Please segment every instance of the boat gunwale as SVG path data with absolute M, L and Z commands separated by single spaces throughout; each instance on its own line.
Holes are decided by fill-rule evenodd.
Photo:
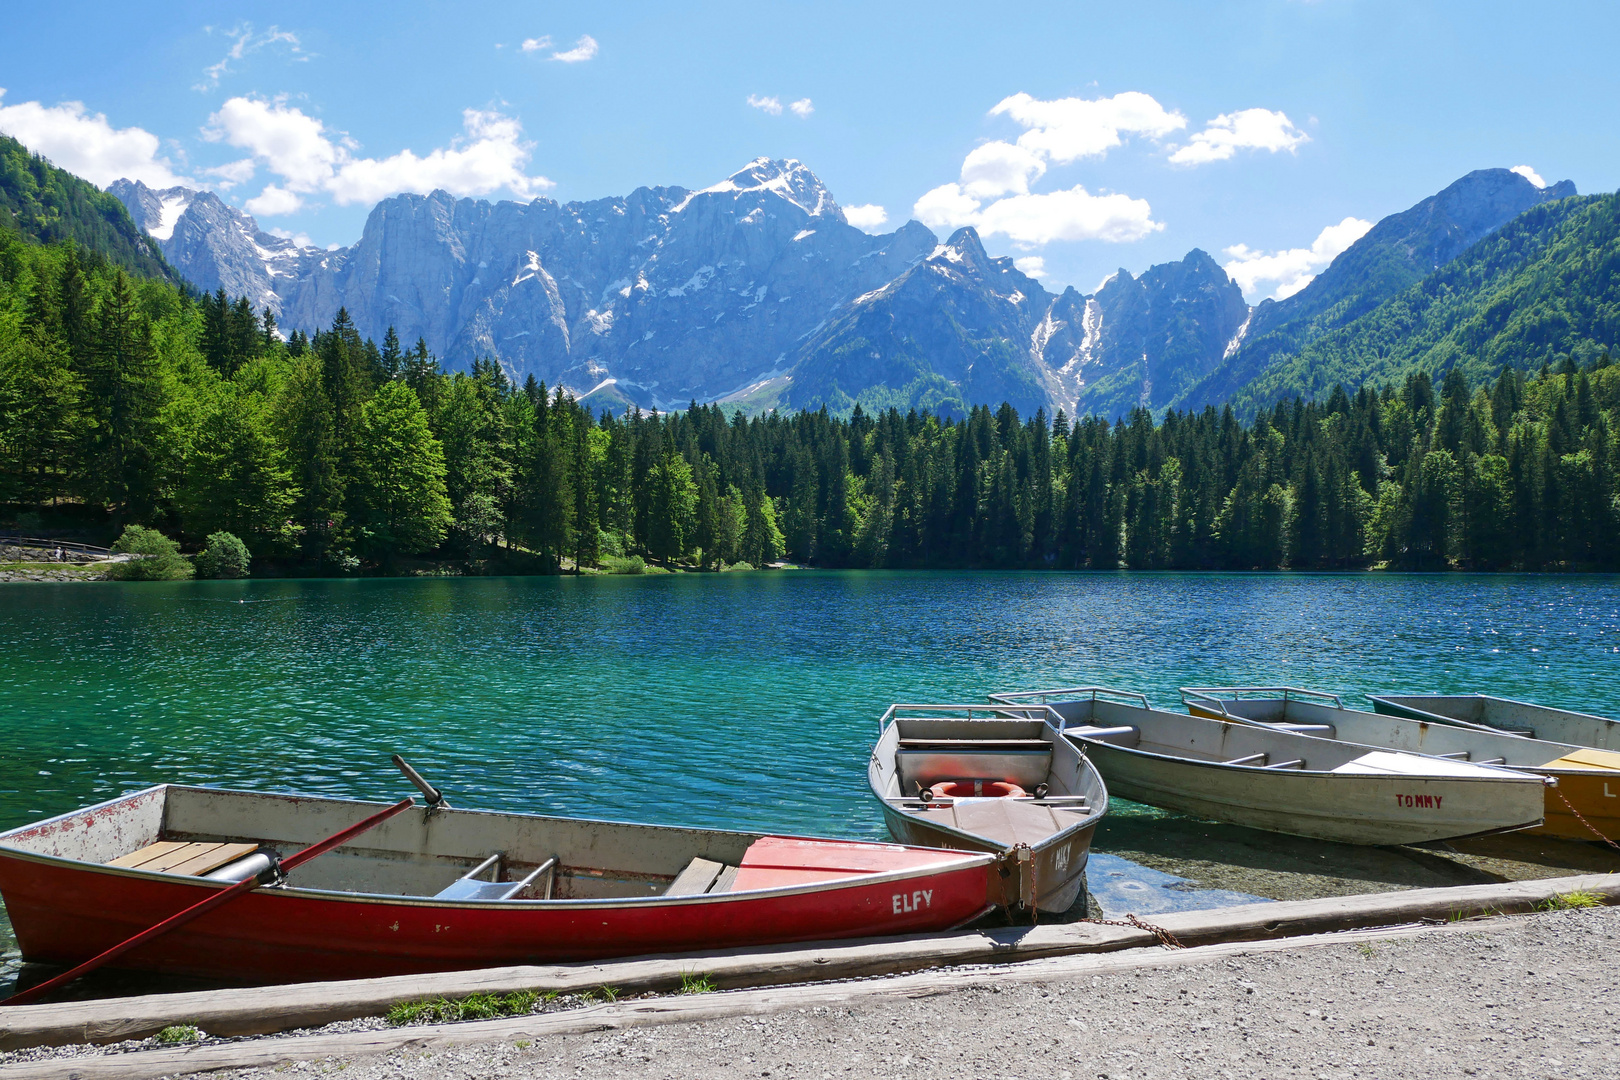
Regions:
M 719 829 L 705 829 L 506 812 L 452 809 L 448 813 L 618 825 L 689 832 L 869 845 L 932 853 L 947 851 L 959 857 L 924 866 L 845 876 L 830 880 L 746 890 L 672 897 L 659 895 L 603 898 L 498 900 L 446 900 L 433 897 L 282 886 L 253 891 L 305 899 L 418 907 L 512 911 L 614 909 L 630 904 L 640 907 L 686 906 L 820 893 L 861 886 L 909 880 L 933 874 L 955 873 L 978 864 L 989 865 L 997 856 L 988 852 L 933 848 L 884 842 Z M 110 877 L 126 877 L 219 891 L 237 884 L 101 863 L 28 851 L 3 842 L 10 836 L 169 789 L 302 799 L 363 806 L 387 806 L 342 797 L 292 795 L 161 783 L 0 833 L 0 857 Z

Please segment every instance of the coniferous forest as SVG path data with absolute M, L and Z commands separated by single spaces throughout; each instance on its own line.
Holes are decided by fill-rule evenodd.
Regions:
M 967 417 L 811 412 L 745 417 L 708 405 L 666 414 L 597 415 L 544 384 L 512 385 L 493 362 L 446 374 L 421 342 L 363 340 L 342 312 L 330 327 L 285 335 L 244 299 L 194 295 L 161 279 L 137 276 L 74 243 L 42 245 L 0 232 L 0 498 L 12 517 L 75 514 L 110 535 L 133 523 L 160 530 L 192 547 L 222 530 L 241 538 L 261 563 L 291 572 L 394 571 L 415 557 L 460 561 L 473 569 L 558 571 L 676 564 L 707 569 L 788 559 L 826 567 L 1307 569 L 1412 568 L 1613 570 L 1620 566 L 1620 370 L 1605 353 L 1582 366 L 1571 359 L 1472 386 L 1459 370 L 1273 406 L 1242 423 L 1230 409 L 1109 420 L 976 407 Z

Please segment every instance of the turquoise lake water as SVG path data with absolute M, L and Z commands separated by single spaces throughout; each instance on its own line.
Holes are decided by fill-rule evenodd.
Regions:
M 1157 704 L 1179 707 L 1178 685 L 1278 683 L 1344 692 L 1481 690 L 1612 715 L 1620 711 L 1620 579 L 1592 576 L 1061 574 L 801 571 L 639 577 L 259 581 L 238 583 L 4 585 L 0 598 L 0 827 L 9 827 L 164 781 L 391 799 L 411 792 L 388 762 L 400 751 L 461 806 L 870 838 L 883 833 L 864 780 L 879 715 L 890 702 L 981 701 L 987 691 L 1099 684 L 1144 692 Z
M 987 691 L 1098 683 L 1145 693 L 1158 704 L 1179 706 L 1180 684 L 1278 683 L 1348 692 L 1478 689 L 1605 713 L 1620 712 L 1620 579 L 1597 577 L 763 572 L 649 577 L 329 580 L 173 584 L 7 585 L 0 594 L 0 828 L 74 808 L 139 786 L 168 781 L 393 799 L 408 791 L 388 760 L 400 751 L 465 806 L 866 837 L 882 832 L 865 787 L 864 764 L 883 709 L 893 701 L 981 701 Z

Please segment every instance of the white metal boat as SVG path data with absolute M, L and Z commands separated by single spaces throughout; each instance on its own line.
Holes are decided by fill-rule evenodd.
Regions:
M 1080 742 L 1115 796 L 1206 818 L 1270 831 L 1363 845 L 1410 844 L 1533 827 L 1542 822 L 1544 777 L 1502 768 L 1350 745 L 1264 727 L 1237 724 L 1151 708 L 1143 695 L 1097 687 L 991 694 L 992 702 L 1011 705 L 1046 705 L 1054 711 L 1065 736 Z
M 1494 730 L 1540 739 L 1620 752 L 1620 722 L 1600 716 L 1482 694 L 1448 695 L 1405 695 L 1379 694 L 1368 696 L 1377 712 L 1435 723 Z
M 1193 715 L 1252 724 L 1350 743 L 1533 772 L 1556 778 L 1558 784 L 1545 792 L 1545 822 L 1538 832 L 1586 841 L 1620 833 L 1620 753 L 1508 734 L 1492 728 L 1435 723 L 1345 708 L 1339 695 L 1291 687 L 1222 687 L 1218 688 L 1182 688 L 1183 701 Z
M 1046 708 L 996 707 L 981 705 L 893 705 L 880 720 L 880 736 L 869 761 L 869 780 L 892 836 L 902 844 L 1003 853 L 1003 906 L 1064 913 L 1080 898 L 1091 838 L 1107 807 L 1108 794 L 1101 777 L 1082 752 L 1060 735 Z

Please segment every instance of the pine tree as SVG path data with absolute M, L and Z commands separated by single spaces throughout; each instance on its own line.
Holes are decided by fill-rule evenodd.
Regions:
M 154 520 L 163 486 L 161 452 L 162 434 L 159 415 L 164 398 L 162 375 L 153 351 L 150 326 L 137 309 L 135 293 L 127 274 L 118 269 L 94 319 L 93 349 L 85 382 L 90 419 L 84 456 L 90 497 L 113 506 L 118 519 L 136 522 Z
M 355 478 L 352 495 L 353 523 L 360 549 L 387 564 L 402 555 L 419 554 L 439 545 L 452 523 L 451 505 L 445 489 L 445 468 L 441 445 L 433 438 L 426 413 L 412 390 L 399 381 L 386 382 L 359 410 L 356 423 Z

